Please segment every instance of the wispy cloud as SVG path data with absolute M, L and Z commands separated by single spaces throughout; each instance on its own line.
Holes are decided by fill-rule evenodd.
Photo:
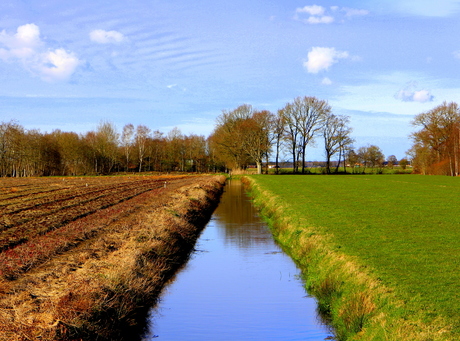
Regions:
M 124 35 L 121 33 L 115 30 L 107 31 L 101 29 L 97 29 L 90 32 L 90 40 L 97 43 L 104 44 L 117 44 L 122 42 L 126 39 Z
M 296 9 L 294 19 L 308 24 L 329 24 L 335 22 L 337 18 L 343 20 L 343 16 L 349 19 L 353 17 L 360 16 L 364 16 L 369 14 L 368 10 L 361 9 L 357 9 L 345 7 L 341 8 L 338 6 L 332 6 L 328 8 L 322 6 L 316 5 L 312 5 L 310 6 L 306 6 Z
M 341 9 L 342 12 L 344 12 L 346 17 L 363 16 L 365 16 L 369 14 L 370 12 L 367 10 L 361 9 L 357 9 L 344 7 L 344 8 Z
M 28 71 L 46 81 L 52 82 L 68 80 L 81 62 L 73 52 L 69 52 L 62 48 L 52 50 L 47 47 L 44 41 L 40 37 L 40 28 L 36 25 L 32 23 L 24 25 L 18 27 L 15 34 L 10 34 L 3 30 L 0 34 L 0 51 L 0 59 L 5 62 L 19 63 Z
M 313 47 L 308 54 L 306 63 L 304 61 L 304 66 L 309 73 L 317 73 L 324 70 L 328 70 L 332 65 L 336 63 L 341 59 L 349 58 L 349 53 L 346 51 L 339 51 L 334 48 L 326 47 Z
M 460 12 L 460 5 L 458 0 L 440 0 L 436 1 L 428 0 L 408 0 L 402 1 L 386 0 L 382 0 L 385 4 L 385 8 L 412 15 L 432 17 L 446 17 L 454 15 Z

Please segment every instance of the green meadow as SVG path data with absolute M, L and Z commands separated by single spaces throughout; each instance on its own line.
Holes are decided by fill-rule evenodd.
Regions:
M 359 337 L 359 332 L 376 321 L 380 309 L 388 309 L 382 313 L 390 320 L 410 320 L 416 331 L 419 324 L 432 329 L 423 340 L 451 340 L 460 339 L 460 179 L 445 176 L 397 175 L 311 175 L 307 176 L 291 175 L 274 176 L 251 176 L 255 189 L 256 201 L 265 206 L 264 202 L 273 201 L 271 211 L 266 209 L 264 214 L 273 219 L 273 210 L 281 207 L 277 215 L 278 222 L 288 217 L 291 232 L 288 237 L 278 239 L 286 247 L 302 248 L 294 236 L 304 234 L 311 236 L 319 235 L 326 241 L 327 254 L 344 255 L 356 265 L 359 271 L 367 274 L 378 284 L 372 292 L 383 292 L 391 298 L 375 298 L 376 303 L 369 303 L 369 313 L 362 314 L 359 324 L 352 333 L 342 332 L 342 340 L 356 332 Z M 378 324 L 383 332 L 374 331 L 375 339 L 399 339 L 386 334 L 396 330 L 380 320 Z M 312 277 L 316 276 L 326 261 L 319 261 L 315 268 L 308 269 Z M 332 301 L 330 314 L 343 315 L 343 308 L 334 308 Z M 307 283 L 315 290 L 315 278 L 309 280 L 307 275 Z M 329 286 L 330 280 L 322 282 L 321 287 Z M 338 279 L 339 286 L 348 279 Z M 348 295 L 344 288 L 343 295 Z

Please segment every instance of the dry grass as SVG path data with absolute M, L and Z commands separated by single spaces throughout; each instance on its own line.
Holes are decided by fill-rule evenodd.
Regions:
M 13 281 L 0 280 L 0 340 L 131 340 L 143 327 L 142 320 L 155 301 L 162 287 L 188 257 L 204 221 L 209 217 L 221 191 L 225 179 L 221 177 L 195 177 L 177 187 L 168 184 L 168 190 L 145 198 L 132 213 L 112 222 L 102 235 L 82 242 L 79 246 L 53 258 Z

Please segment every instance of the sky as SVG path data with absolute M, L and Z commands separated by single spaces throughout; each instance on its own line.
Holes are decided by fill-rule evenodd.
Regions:
M 255 109 L 275 112 L 299 96 L 313 96 L 329 102 L 335 114 L 349 116 L 356 148 L 370 144 L 378 145 L 386 156 L 394 155 L 401 160 L 412 144 L 409 135 L 417 129 L 410 124 L 415 115 L 428 111 L 446 101 L 460 103 L 460 0 L 351 0 L 343 1 L 251 0 L 149 0 L 73 1 L 51 0 L 3 0 L 0 5 L 0 122 L 15 121 L 26 128 L 49 132 L 57 129 L 82 133 L 95 130 L 101 122 L 112 122 L 120 131 L 125 124 L 143 125 L 166 133 L 176 126 L 185 134 L 209 135 L 214 128 L 216 118 L 225 110 L 232 110 L 243 104 L 251 104 Z M 323 160 L 324 154 L 319 139 L 316 148 L 308 148 L 307 160 Z

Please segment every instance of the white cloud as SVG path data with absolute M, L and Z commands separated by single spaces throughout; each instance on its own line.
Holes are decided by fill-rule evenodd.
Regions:
M 90 33 L 90 37 L 91 41 L 102 44 L 114 44 L 124 42 L 125 38 L 123 34 L 117 31 L 111 30 L 113 31 L 107 31 L 99 29 L 91 31 Z
M 340 59 L 348 58 L 350 54 L 346 51 L 338 51 L 334 48 L 324 47 L 313 47 L 308 54 L 308 61 L 304 62 L 304 66 L 309 73 L 317 73 L 323 70 L 327 70 Z
M 32 47 L 40 45 L 40 31 L 38 26 L 34 24 L 26 24 L 18 27 L 17 32 L 14 37 L 13 42 L 19 45 Z M 1 34 L 7 35 L 4 30 Z
M 6 48 L 1 49 L 1 53 L 0 57 L 4 60 L 12 59 L 17 58 L 22 59 L 30 57 L 34 54 L 34 49 L 41 45 L 39 27 L 34 24 L 27 24 L 22 26 L 18 27 L 17 32 L 13 35 L 8 34 L 4 29 L 0 34 L 0 43 L 6 47 Z
M 458 59 L 460 59 L 460 50 L 455 51 L 453 52 L 453 56 Z
M 61 48 L 53 50 L 46 47 L 40 36 L 40 31 L 38 26 L 34 24 L 27 24 L 18 27 L 15 34 L 8 34 L 4 29 L 0 34 L 0 45 L 4 45 L 0 50 L 0 59 L 6 62 L 18 62 L 28 71 L 46 81 L 50 82 L 67 80 L 75 71 L 78 66 L 81 62 L 74 53 L 68 52 Z
M 296 9 L 296 13 L 307 13 L 311 15 L 323 15 L 325 11 L 325 8 L 321 6 L 315 5 L 311 5 L 313 6 L 306 6 L 302 8 L 298 8 Z
M 433 101 L 434 97 L 434 96 L 431 95 L 430 91 L 426 90 L 422 90 L 418 91 L 415 91 L 413 95 L 413 101 L 419 102 L 422 103 Z
M 332 81 L 327 77 L 326 77 L 322 80 L 321 84 L 326 85 L 332 85 Z
M 80 63 L 79 59 L 72 53 L 67 52 L 63 49 L 57 49 L 54 51 L 50 51 L 43 56 L 43 62 L 37 66 L 40 71 L 42 78 L 48 81 L 62 81 L 67 79 L 73 74 Z
M 302 8 L 296 8 L 295 20 L 302 21 L 309 24 L 327 24 L 331 23 L 335 20 L 332 16 L 324 15 L 325 11 L 324 7 L 316 5 L 306 6 Z M 304 13 L 311 15 L 306 19 L 301 19 L 301 15 Z
M 415 89 L 417 85 L 415 82 L 410 82 L 406 87 L 400 90 L 395 94 L 395 98 L 405 102 L 417 102 L 422 103 L 429 102 L 433 101 L 434 97 L 429 90 L 415 90 Z

